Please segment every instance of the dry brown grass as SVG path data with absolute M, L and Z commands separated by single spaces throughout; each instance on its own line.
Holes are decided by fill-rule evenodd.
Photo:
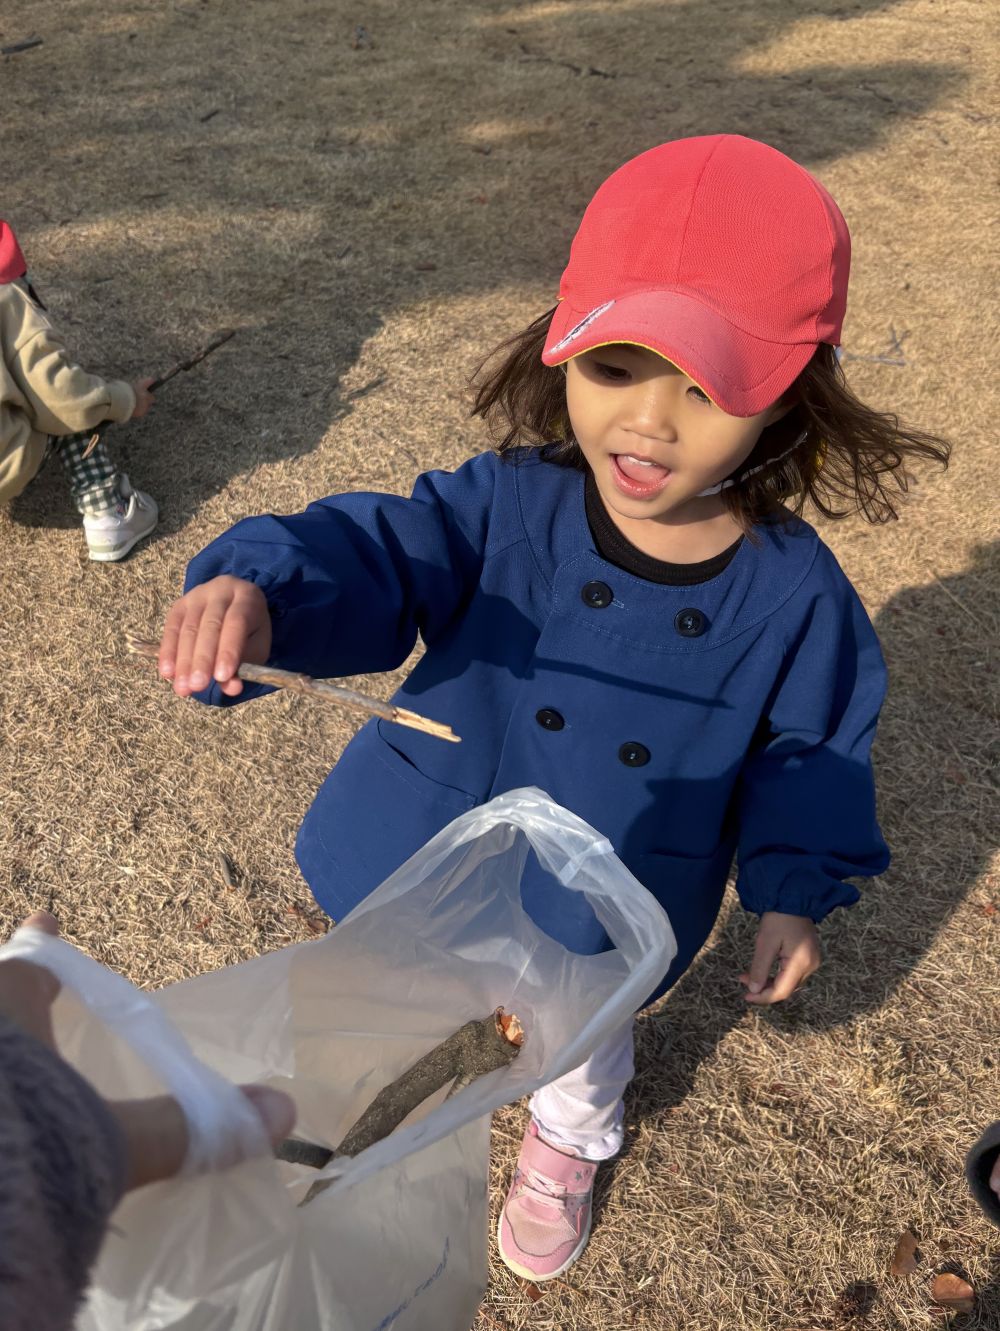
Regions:
M 639 1073 L 631 1094 L 628 1150 L 603 1180 L 593 1241 L 583 1261 L 533 1305 L 498 1267 L 476 1330 L 914 1331 L 938 1324 L 928 1309 L 929 1275 L 953 1262 L 979 1289 L 977 1312 L 953 1320 L 956 1331 L 1000 1328 L 1000 1241 L 967 1198 L 960 1171 L 964 1148 L 999 1108 L 999 905 L 989 656 L 997 634 L 995 296 L 988 238 L 997 97 L 984 6 L 976 0 L 572 0 L 468 5 L 198 0 L 150 7 L 135 0 L 5 0 L 0 45 L 37 32 L 46 45 L 0 63 L 4 191 L 0 211 L 18 227 L 41 290 L 85 360 L 121 373 L 155 372 L 226 324 L 240 335 L 199 371 L 170 384 L 150 419 L 114 440 L 135 479 L 162 502 L 161 531 L 123 567 L 88 566 L 57 475 L 43 477 L 0 523 L 0 819 L 3 928 L 34 904 L 52 905 L 69 935 L 143 984 L 158 984 L 307 936 L 311 901 L 292 860 L 293 836 L 314 789 L 348 737 L 351 723 L 290 697 L 224 715 L 181 704 L 121 653 L 121 628 L 153 629 L 179 587 L 185 562 L 209 537 L 246 512 L 296 509 L 312 497 L 351 486 L 405 490 L 419 469 L 456 463 L 483 442 L 467 419 L 463 379 L 483 351 L 549 303 L 576 218 L 596 184 L 625 157 L 667 137 L 729 128 L 765 138 L 817 169 L 846 209 L 857 243 L 847 346 L 861 357 L 885 352 L 892 327 L 907 334 L 905 367 L 851 362 L 859 391 L 957 443 L 951 472 L 921 478 L 902 522 L 878 531 L 850 522 L 825 532 L 867 602 L 883 638 L 894 681 L 878 744 L 882 808 L 895 866 L 855 910 L 829 922 L 825 970 L 786 1011 L 744 1013 L 734 983 L 752 936 L 739 911 L 720 922 L 716 943 L 641 1030 Z M 497 1116 L 494 1182 L 498 1198 L 524 1119 L 519 1107 Z M 901 1281 L 886 1274 L 896 1237 L 907 1224 L 920 1236 L 921 1274 Z M 239 888 L 228 892 L 214 875 L 220 847 L 239 868 Z M 375 45 L 353 48 L 359 21 Z

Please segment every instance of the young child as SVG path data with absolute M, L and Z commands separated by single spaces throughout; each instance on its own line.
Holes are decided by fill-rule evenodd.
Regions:
M 11 227 L 0 219 L 0 504 L 18 495 L 36 475 L 50 452 L 58 453 L 67 472 L 72 497 L 81 515 L 91 561 L 119 561 L 156 526 L 158 511 L 153 499 L 132 487 L 127 476 L 115 467 L 102 440 L 87 454 L 88 444 L 100 424 L 142 418 L 152 405 L 151 378 L 134 382 L 106 381 L 83 370 L 70 359 L 27 276 L 25 260 Z
M 456 815 L 508 789 L 535 784 L 600 830 L 670 915 L 680 951 L 658 994 L 682 976 L 714 925 L 735 853 L 741 903 L 761 917 L 753 959 L 742 979 L 751 1004 L 781 1002 L 820 964 L 816 922 L 859 897 L 846 878 L 881 873 L 889 860 L 877 823 L 869 753 L 886 681 L 878 642 L 858 597 L 815 530 L 793 515 L 807 497 L 830 516 L 859 509 L 872 522 L 894 517 L 891 485 L 905 490 L 904 462 L 915 455 L 945 461 L 948 446 L 867 408 L 846 389 L 835 355 L 846 303 L 850 238 L 836 203 L 808 173 L 768 145 L 726 134 L 667 143 L 627 163 L 599 189 L 578 229 L 556 306 L 510 342 L 479 388 L 475 410 L 499 429 L 498 451 L 418 479 L 411 498 L 359 493 L 326 498 L 296 516 L 243 520 L 191 562 L 184 595 L 168 612 L 159 668 L 178 694 L 224 703 L 264 692 L 235 677 L 241 658 L 327 676 L 393 670 L 421 636 L 427 650 L 396 696 L 404 705 L 451 724 L 464 741 L 458 747 L 378 721 L 362 728 L 322 786 L 297 837 L 298 862 L 320 905 L 338 920 Z M 574 1073 L 538 1092 L 497 1237 L 511 1269 L 536 1282 L 562 1274 L 587 1243 L 594 1171 L 622 1145 L 622 1094 L 633 1073 L 631 1023 Z M 608 939 L 592 914 L 529 860 L 521 896 L 539 926 L 576 951 L 602 951 Z

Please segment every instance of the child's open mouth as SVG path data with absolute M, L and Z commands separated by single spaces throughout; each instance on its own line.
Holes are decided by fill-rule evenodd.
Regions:
M 611 455 L 613 481 L 621 492 L 630 497 L 644 498 L 653 496 L 665 487 L 672 473 L 670 469 L 650 460 L 629 454 Z

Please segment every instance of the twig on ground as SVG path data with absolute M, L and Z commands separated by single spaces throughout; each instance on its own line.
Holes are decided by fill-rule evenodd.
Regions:
M 449 1083 L 453 1083 L 451 1093 L 476 1079 L 511 1063 L 524 1042 L 524 1031 L 518 1018 L 501 1007 L 482 1020 L 469 1021 L 422 1057 L 399 1077 L 381 1090 L 334 1150 L 293 1138 L 288 1139 L 277 1148 L 276 1155 L 280 1160 L 322 1168 L 335 1157 L 353 1157 L 385 1138 L 431 1095 Z M 319 1180 L 309 1189 L 301 1205 L 306 1204 L 335 1180 Z
M 189 359 L 179 361 L 163 374 L 149 385 L 149 391 L 154 392 L 179 373 L 189 371 L 236 335 L 233 329 L 224 329 L 214 336 L 207 345 Z
M 0 55 L 8 56 L 17 54 L 42 46 L 44 43 L 43 39 L 36 37 L 31 37 L 0 48 Z
M 345 394 L 344 401 L 354 401 L 366 396 L 373 392 L 386 383 L 387 379 L 386 375 L 381 375 L 373 380 Z
M 234 867 L 228 856 L 220 850 L 217 855 L 217 868 L 219 876 L 223 884 L 228 889 L 233 891 L 236 887 L 236 881 Z
M 244 681 L 268 685 L 369 713 L 391 722 L 414 729 L 449 742 L 460 742 L 461 737 L 455 734 L 449 725 L 431 720 L 411 711 L 347 688 L 316 679 L 301 673 L 249 663 L 240 663 L 236 673 Z M 128 653 L 153 660 L 159 656 L 160 644 L 127 632 L 125 636 Z
M 543 63 L 547 63 L 570 70 L 578 75 L 584 75 L 595 76 L 607 79 L 614 79 L 618 77 L 617 73 L 602 70 L 593 66 L 581 66 L 566 60 L 562 60 L 532 51 L 523 43 L 519 43 L 519 47 L 523 54 L 524 59 Z

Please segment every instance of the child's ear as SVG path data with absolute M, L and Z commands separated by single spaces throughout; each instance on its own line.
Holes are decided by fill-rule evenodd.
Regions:
M 791 392 L 787 393 L 769 408 L 765 417 L 764 428 L 774 424 L 785 417 L 797 404 L 797 398 Z

